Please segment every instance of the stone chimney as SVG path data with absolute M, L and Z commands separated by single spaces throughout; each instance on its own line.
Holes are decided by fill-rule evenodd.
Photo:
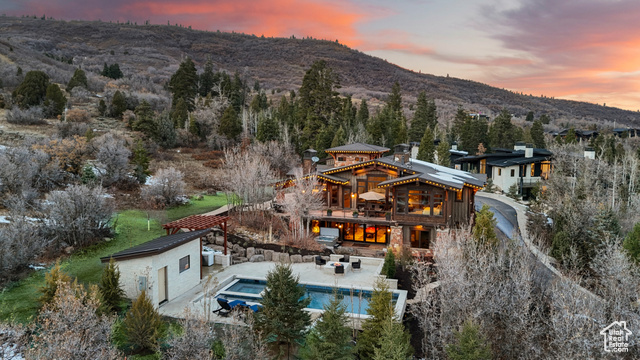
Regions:
M 515 151 L 525 150 L 526 148 L 525 142 L 520 141 L 515 143 L 514 148 Z
M 399 144 L 394 147 L 394 161 L 399 163 L 402 164 L 408 163 L 410 158 L 410 146 L 406 144 Z
M 457 152 L 458 148 L 457 142 L 453 142 L 451 145 L 451 150 L 456 150 Z
M 529 158 L 533 157 L 533 145 L 531 144 L 526 144 L 525 147 L 525 158 Z
M 313 158 L 317 157 L 317 151 L 313 149 L 308 149 L 303 152 L 303 172 L 305 175 L 316 171 L 316 163 Z
M 586 147 L 584 150 L 584 158 L 587 159 L 595 159 L 595 152 L 594 148 L 590 147 Z

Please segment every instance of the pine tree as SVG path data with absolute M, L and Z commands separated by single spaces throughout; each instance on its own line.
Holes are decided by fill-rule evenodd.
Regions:
M 424 91 L 422 91 L 418 96 L 416 104 L 416 110 L 413 118 L 411 122 L 409 131 L 408 136 L 410 142 L 420 142 L 422 137 L 423 136 L 428 125 L 428 110 L 429 104 Z
M 566 135 L 564 140 L 565 144 L 573 144 L 577 143 L 577 137 L 576 135 L 575 130 L 572 126 L 568 131 Z
M 233 106 L 229 106 L 225 111 L 220 121 L 219 129 L 219 133 L 225 136 L 230 140 L 237 140 L 243 129 L 237 114 Z
M 12 94 L 14 100 L 22 109 L 39 105 L 44 101 L 49 83 L 49 76 L 45 73 L 41 71 L 28 71 L 26 74 L 22 82 Z
M 430 162 L 434 162 L 434 155 L 435 149 L 433 132 L 431 128 L 427 127 L 421 139 L 417 157 L 418 161 L 419 160 Z
M 256 327 L 274 346 L 280 357 L 286 352 L 288 358 L 293 344 L 301 340 L 305 334 L 305 330 L 310 323 L 310 315 L 304 310 L 309 304 L 311 299 L 304 296 L 306 290 L 298 285 L 299 278 L 294 276 L 290 265 L 279 263 L 267 275 L 267 283 L 264 293 L 262 303 L 263 307 L 260 312 L 256 313 Z M 284 350 L 282 345 L 287 346 Z
M 528 122 L 533 122 L 534 120 L 534 115 L 533 111 L 529 111 L 526 116 L 526 119 L 524 119 Z
M 551 119 L 550 118 L 547 114 L 542 114 L 539 119 L 542 123 L 543 124 L 549 124 Z
M 393 113 L 398 113 L 402 111 L 402 98 L 400 84 L 396 81 L 393 85 L 387 101 L 387 105 Z
M 346 141 L 346 135 L 344 130 L 342 126 L 340 126 L 338 130 L 335 132 L 335 136 L 333 138 L 330 146 L 331 148 L 339 146 L 345 145 Z
M 120 278 L 120 273 L 114 259 L 112 258 L 103 270 L 100 282 L 98 286 L 101 299 L 102 300 L 101 305 L 104 312 L 109 313 L 115 311 L 119 308 L 124 296 L 124 292 L 120 286 L 119 280 Z
M 480 245 L 491 246 L 496 245 L 498 241 L 495 231 L 495 228 L 497 221 L 494 217 L 494 213 L 490 211 L 490 207 L 484 203 L 480 211 L 475 213 L 475 223 L 473 229 L 473 235 L 476 240 Z
M 428 101 L 427 112 L 427 126 L 433 129 L 435 129 L 438 123 L 437 120 L 437 107 L 436 109 L 435 101 L 432 99 Z
M 132 130 L 143 132 L 146 136 L 153 137 L 154 132 L 155 130 L 154 113 L 149 103 L 145 99 L 135 108 L 134 112 L 136 116 L 136 120 L 132 125 Z
M 124 112 L 125 111 L 127 110 L 127 104 L 125 96 L 118 90 L 118 92 L 117 90 L 113 96 L 113 97 L 111 105 L 111 110 L 112 116 L 116 118 L 120 118 Z
M 82 168 L 82 172 L 81 179 L 82 183 L 86 185 L 92 185 L 96 183 L 97 179 L 97 177 L 94 171 L 92 166 L 88 165 L 86 165 Z
M 409 360 L 413 359 L 413 349 L 410 343 L 410 335 L 401 323 L 390 318 L 389 321 L 384 322 L 382 325 L 380 347 L 374 348 L 374 355 L 373 360 Z
M 640 264 L 640 223 L 636 223 L 633 228 L 631 232 L 629 232 L 625 238 L 623 243 L 623 247 L 627 253 L 630 259 L 632 259 L 636 264 Z
M 81 69 L 77 68 L 79 69 L 76 69 L 72 77 L 69 81 L 67 85 L 66 91 L 69 92 L 75 87 L 80 86 L 86 88 L 88 87 L 88 81 L 85 72 Z
M 45 282 L 42 288 L 38 291 L 42 294 L 38 300 L 42 305 L 51 303 L 54 298 L 60 282 L 67 283 L 71 282 L 71 277 L 61 269 L 61 265 L 58 259 L 55 264 L 50 271 L 45 274 Z
M 169 116 L 168 112 L 164 111 L 155 119 L 155 124 L 154 139 L 157 144 L 166 149 L 171 148 L 175 146 L 177 140 L 177 136 L 173 122 Z
M 138 139 L 134 148 L 132 152 L 133 156 L 132 155 L 131 163 L 134 167 L 134 175 L 139 183 L 145 183 L 146 179 L 150 174 L 149 167 L 150 161 L 148 153 L 145 148 L 143 144 L 142 140 Z
M 258 124 L 256 135 L 256 138 L 258 141 L 265 142 L 278 140 L 280 136 L 280 130 L 277 122 L 274 116 L 266 114 L 260 114 Z
M 369 118 L 369 111 L 366 99 L 363 99 L 361 102 L 356 115 L 356 120 L 358 124 L 362 124 L 365 128 L 368 124 Z
M 198 123 L 193 115 L 190 115 L 189 118 L 189 124 L 188 129 L 189 133 L 190 133 L 195 136 L 198 137 L 200 136 L 200 127 Z
M 437 160 L 438 165 L 449 167 L 450 165 L 450 155 L 449 148 L 450 146 L 448 142 L 442 139 L 436 149 L 437 157 L 438 162 Z
M 48 112 L 50 116 L 57 116 L 62 114 L 67 102 L 67 98 L 66 98 L 57 84 L 48 84 L 46 91 L 46 95 L 44 105 L 48 108 Z
M 174 126 L 178 129 L 184 129 L 186 122 L 188 118 L 188 107 L 186 102 L 184 98 L 179 98 L 176 103 L 171 114 L 172 119 L 174 123 Z
M 100 99 L 98 107 L 98 112 L 101 116 L 105 116 L 107 108 L 106 104 L 104 100 L 105 99 Z
M 367 314 L 371 316 L 363 321 L 362 326 L 362 331 L 357 339 L 357 351 L 360 359 L 372 359 L 376 349 L 381 347 L 383 327 L 385 323 L 393 320 L 395 313 L 392 302 L 392 295 L 385 280 L 378 279 L 375 284 L 369 305 L 367 309 Z
M 389 147 L 393 147 L 394 145 L 399 144 L 406 143 L 408 138 L 407 131 L 406 119 L 403 114 L 399 113 L 395 113 L 396 117 L 392 122 L 391 130 L 388 137 L 389 141 L 385 145 Z
M 214 96 L 219 95 L 212 93 L 217 81 L 216 77 L 213 71 L 213 63 L 210 57 L 208 57 L 204 67 L 203 73 L 200 75 L 199 84 L 199 92 L 200 96 L 204 97 L 211 93 Z
M 535 120 L 531 128 L 531 137 L 535 148 L 546 148 L 543 126 L 541 121 L 539 120 Z
M 507 109 L 503 109 L 499 115 L 494 120 L 489 130 L 490 148 L 503 148 L 512 149 L 515 143 L 515 139 L 514 126 L 511 121 L 512 118 L 510 113 Z
M 119 66 L 119 64 L 115 63 L 109 66 L 109 77 L 111 77 L 113 79 L 119 79 L 123 77 L 123 74 Z
M 354 350 L 351 344 L 352 339 L 351 334 L 352 330 L 346 326 L 348 320 L 345 314 L 346 307 L 342 303 L 343 296 L 335 292 L 330 303 L 324 306 L 324 311 L 319 320 L 309 334 L 307 334 L 305 347 L 301 349 L 300 356 L 303 359 L 313 360 L 322 359 L 349 360 L 354 358 Z
M 396 269 L 395 256 L 394 252 L 390 249 L 389 249 L 386 254 L 382 269 L 381 270 L 381 275 L 385 275 L 390 279 L 394 278 Z
M 455 339 L 455 343 L 446 346 L 446 352 L 449 359 L 454 360 L 491 360 L 492 358 L 491 347 L 487 340 L 480 332 L 478 325 L 474 324 L 471 320 L 467 320 L 463 325 L 461 330 L 457 330 L 454 334 Z
M 465 124 L 470 118 L 470 117 L 464 110 L 461 106 L 458 106 L 451 130 L 451 136 L 454 141 L 458 141 L 462 140 L 462 134 L 464 130 Z
M 159 348 L 160 342 L 164 334 L 164 325 L 160 315 L 154 307 L 150 299 L 144 290 L 140 293 L 137 299 L 133 301 L 131 308 L 127 313 L 122 324 L 125 336 L 127 341 L 133 348 L 143 352 L 154 352 Z
M 172 106 L 174 109 L 177 105 L 179 100 L 182 99 L 185 103 L 188 111 L 193 111 L 195 98 L 198 92 L 198 78 L 196 69 L 194 63 L 190 58 L 186 58 L 180 65 L 178 70 L 171 77 L 168 85 L 169 89 L 173 94 Z

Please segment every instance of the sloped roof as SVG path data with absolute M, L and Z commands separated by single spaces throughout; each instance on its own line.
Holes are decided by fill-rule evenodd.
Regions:
M 413 159 L 407 164 L 400 164 L 393 161 L 393 157 L 385 157 L 377 160 L 384 163 L 393 164 L 402 168 L 406 171 L 413 172 L 413 174 L 395 179 L 388 180 L 379 184 L 382 187 L 405 181 L 418 180 L 429 183 L 439 184 L 449 188 L 461 189 L 466 185 L 468 186 L 483 187 L 486 181 L 486 175 L 478 174 L 472 174 L 468 172 L 447 167 L 419 160 Z
M 353 143 L 351 144 L 344 145 L 324 150 L 326 153 L 337 152 L 343 152 L 347 153 L 352 152 L 360 152 L 360 153 L 364 152 L 379 153 L 389 151 L 390 149 L 385 147 L 374 145 L 362 143 Z
M 213 229 L 206 229 L 187 232 L 182 232 L 157 238 L 147 242 L 116 253 L 110 256 L 102 257 L 100 262 L 109 262 L 110 258 L 117 260 L 124 260 L 137 258 L 160 254 L 184 244 L 202 237 L 208 234 Z

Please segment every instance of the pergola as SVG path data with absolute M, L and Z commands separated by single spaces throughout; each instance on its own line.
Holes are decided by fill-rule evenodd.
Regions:
M 220 225 L 224 232 L 224 255 L 227 255 L 227 222 L 230 218 L 229 216 L 207 215 L 193 215 L 188 217 L 171 222 L 163 225 L 163 228 L 167 230 L 167 235 L 175 234 L 181 229 L 187 229 L 191 231 L 208 229 Z

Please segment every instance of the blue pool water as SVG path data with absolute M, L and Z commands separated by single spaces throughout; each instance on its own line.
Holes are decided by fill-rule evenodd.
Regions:
M 367 290 L 361 290 L 320 286 L 310 285 L 301 285 L 305 290 L 305 297 L 312 298 L 308 308 L 322 310 L 331 300 L 335 291 L 341 299 L 341 303 L 345 306 L 347 313 L 366 314 L 372 292 Z M 229 300 L 241 300 L 251 302 L 260 302 L 261 298 L 256 295 L 261 293 L 266 286 L 266 281 L 245 279 L 241 279 L 228 288 L 221 292 L 220 296 Z M 393 293 L 392 300 L 394 307 L 398 297 L 398 293 Z M 247 294 L 246 296 L 233 294 L 225 294 L 226 291 Z

